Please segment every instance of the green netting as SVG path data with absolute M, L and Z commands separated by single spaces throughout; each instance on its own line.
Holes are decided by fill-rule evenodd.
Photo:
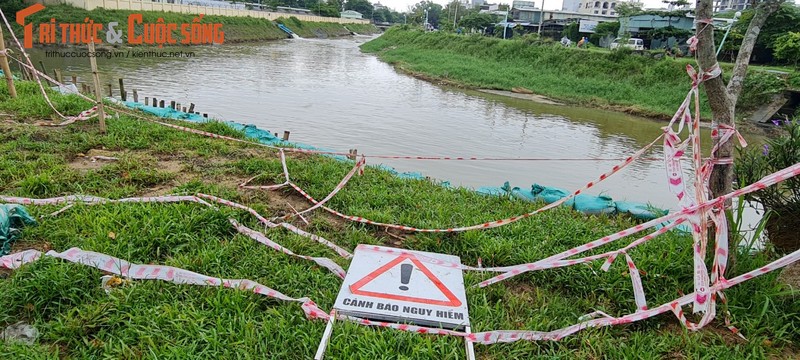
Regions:
M 23 206 L 15 204 L 0 204 L 0 247 L 0 255 L 7 255 L 10 251 L 11 245 L 21 234 L 21 228 L 26 225 L 35 225 L 36 223 L 35 219 L 31 216 Z

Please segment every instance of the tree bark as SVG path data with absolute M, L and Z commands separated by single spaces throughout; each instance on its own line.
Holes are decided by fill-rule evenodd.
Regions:
M 713 120 L 716 124 L 734 126 L 737 100 L 741 92 L 752 52 L 761 29 L 768 17 L 778 9 L 784 0 L 766 0 L 755 6 L 755 13 L 748 27 L 738 53 L 730 81 L 726 87 L 722 75 L 703 83 L 711 110 Z M 713 16 L 713 0 L 697 0 L 696 7 L 696 36 L 698 41 L 697 60 L 702 71 L 713 68 L 717 63 L 713 27 L 710 22 Z M 730 193 L 733 186 L 733 164 L 714 164 L 709 181 L 709 187 L 712 199 Z M 734 145 L 733 138 L 719 145 L 719 138 L 713 138 L 713 144 L 719 146 L 717 151 L 711 157 L 719 159 L 732 159 L 734 155 Z M 729 251 L 729 269 L 733 268 L 736 251 Z M 730 246 L 735 250 L 739 243 L 731 242 Z M 713 239 L 713 230 L 709 228 L 709 238 Z
M 784 0 L 766 0 L 758 4 L 755 9 L 755 13 L 746 32 L 736 60 L 730 81 L 726 87 L 722 76 L 703 82 L 705 88 L 714 121 L 719 124 L 733 126 L 735 118 L 735 111 L 737 100 L 740 95 L 752 52 L 761 29 L 768 17 L 778 9 Z M 697 59 L 701 69 L 710 69 L 717 63 L 715 45 L 712 24 L 698 23 L 696 27 L 696 34 L 698 41 Z M 732 192 L 733 176 L 733 165 L 717 164 L 713 169 L 709 185 L 712 197 L 717 197 Z M 699 21 L 713 18 L 713 5 L 712 0 L 697 0 L 696 9 L 696 19 Z M 733 142 L 730 140 L 720 146 L 716 154 L 711 154 L 718 158 L 732 158 L 734 150 Z M 714 138 L 714 146 L 720 140 Z

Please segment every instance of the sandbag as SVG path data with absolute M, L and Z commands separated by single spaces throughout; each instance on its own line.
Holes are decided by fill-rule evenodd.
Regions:
M 667 211 L 656 208 L 647 204 L 633 202 L 617 201 L 615 203 L 616 211 L 621 214 L 628 214 L 638 219 L 645 220 L 651 220 L 667 214 Z
M 616 210 L 615 204 L 612 198 L 606 195 L 595 196 L 591 195 L 580 194 L 573 198 L 574 209 L 587 214 L 610 214 L 615 212 Z
M 31 216 L 23 206 L 15 204 L 0 204 L 0 255 L 7 255 L 10 251 L 12 241 L 13 243 L 21 234 L 21 228 L 26 225 L 35 225 L 36 223 L 35 219 Z
M 565 190 L 553 187 L 549 187 L 537 184 L 533 184 L 531 188 L 531 192 L 535 200 L 542 201 L 548 204 L 555 202 L 571 194 Z M 563 204 L 563 205 L 572 207 L 575 199 L 571 199 Z

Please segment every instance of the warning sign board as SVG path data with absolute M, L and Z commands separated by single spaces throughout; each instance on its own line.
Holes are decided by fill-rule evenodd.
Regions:
M 355 253 L 334 307 L 340 313 L 369 319 L 413 324 L 425 326 L 459 329 L 469 324 L 468 312 L 460 260 L 457 256 L 368 245 L 359 245 L 356 249 Z

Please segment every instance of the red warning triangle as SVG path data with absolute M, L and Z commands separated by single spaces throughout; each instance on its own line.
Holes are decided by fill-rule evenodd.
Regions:
M 456 307 L 461 306 L 461 302 L 439 279 L 412 254 L 401 254 L 400 256 L 370 273 L 363 278 L 349 286 L 350 291 L 354 294 L 379 298 L 421 303 L 426 304 Z M 362 290 L 363 287 L 390 269 L 398 265 L 406 259 L 410 260 L 442 293 L 448 300 L 440 300 L 393 294 Z

